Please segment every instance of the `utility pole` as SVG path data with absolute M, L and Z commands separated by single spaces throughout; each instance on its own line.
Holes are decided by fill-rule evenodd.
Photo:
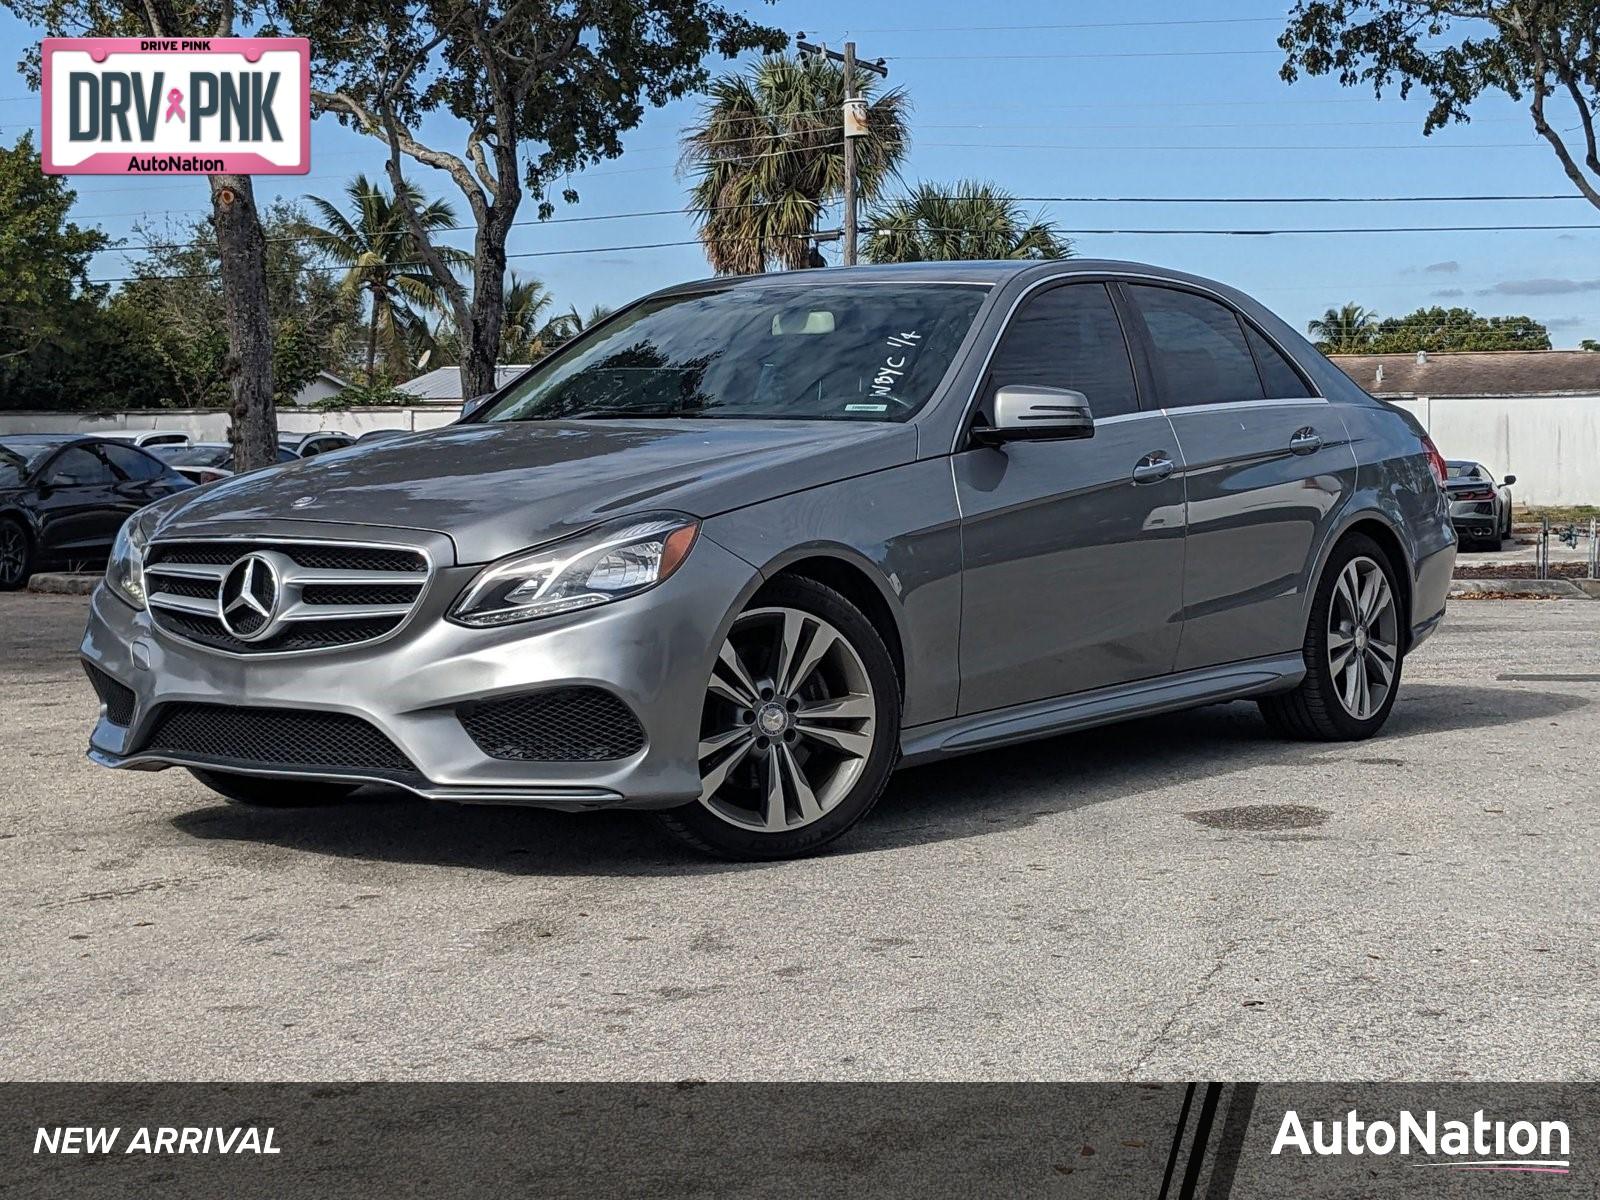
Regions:
M 802 31 L 796 38 L 797 48 L 803 53 L 820 55 L 843 64 L 844 94 L 842 109 L 843 159 L 842 257 L 844 266 L 852 266 L 857 264 L 858 182 L 856 140 L 868 134 L 867 100 L 856 92 L 856 75 L 858 68 L 887 78 L 888 70 L 883 58 L 869 63 L 857 63 L 855 42 L 847 40 L 842 54 L 804 40 L 806 35 Z

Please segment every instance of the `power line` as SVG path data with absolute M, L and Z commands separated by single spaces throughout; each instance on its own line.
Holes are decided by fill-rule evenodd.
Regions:
M 1225 236 L 1251 237 L 1313 235 L 1584 230 L 1600 230 L 1600 223 L 1580 224 L 1416 226 L 1398 227 L 1336 227 L 1273 229 L 1068 228 L 1061 231 L 1068 236 Z M 669 241 L 520 252 L 505 255 L 509 259 L 593 255 L 701 245 L 700 238 Z M 202 274 L 180 275 L 139 275 L 90 279 L 94 284 L 112 284 L 144 280 L 165 281 L 214 279 L 218 277 L 216 271 Z M 287 271 L 270 272 L 274 274 L 292 274 L 302 272 L 344 272 L 346 267 L 306 264 Z M 393 268 L 426 267 L 425 261 L 390 264 Z M 944 231 L 965 232 L 964 228 L 951 228 Z
M 854 34 L 873 33 L 1009 32 L 1115 28 L 1137 28 L 1251 24 L 1260 23 L 1283 24 L 1284 17 L 1234 17 L 1230 18 L 1203 18 L 1065 23 L 953 26 L 927 26 L 892 28 L 853 28 L 847 32 Z
M 1229 204 L 1250 205 L 1273 204 L 1378 204 L 1472 202 L 1587 201 L 1578 194 L 1502 194 L 1498 195 L 1402 196 L 1195 197 L 1191 196 L 1013 196 L 1018 203 L 1126 204 Z M 532 218 L 513 222 L 511 228 L 521 228 L 675 216 L 697 216 L 701 210 L 674 208 L 542 219 Z M 194 239 L 189 241 L 126 243 L 97 249 L 94 254 L 201 248 L 213 245 L 209 240 Z M 312 234 L 293 234 L 265 238 L 269 245 L 317 241 Z M 766 207 L 767 201 L 715 206 L 703 211 L 715 213 Z M 433 231 L 439 233 L 475 231 L 476 225 L 459 224 L 439 227 Z M 951 195 L 935 195 L 936 199 L 956 199 Z M 202 213 L 208 210 L 178 210 Z

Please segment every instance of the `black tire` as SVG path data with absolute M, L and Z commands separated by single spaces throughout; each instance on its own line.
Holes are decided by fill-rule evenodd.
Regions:
M 231 803 L 247 807 L 268 808 L 298 808 L 335 804 L 348 798 L 359 785 L 329 781 L 261 777 L 190 767 L 189 771 L 196 780 Z
M 1385 722 L 1396 700 L 1402 676 L 1407 619 L 1391 560 L 1379 545 L 1363 534 L 1349 534 L 1335 547 L 1319 580 L 1302 649 L 1307 669 L 1303 680 L 1294 690 L 1261 698 L 1257 703 L 1270 729 L 1279 735 L 1299 740 L 1342 741 L 1364 740 L 1377 733 Z M 1388 585 L 1398 620 L 1395 661 L 1387 693 L 1375 712 L 1364 721 L 1348 712 L 1339 698 L 1328 651 L 1329 612 L 1341 573 L 1352 560 L 1365 557 L 1378 565 Z
M 15 591 L 25 587 L 33 572 L 34 554 L 31 539 L 26 529 L 13 518 L 0 518 L 0 591 Z
M 784 606 L 812 614 L 829 623 L 848 640 L 866 670 L 875 701 L 873 743 L 858 778 L 837 805 L 810 824 L 785 832 L 756 832 L 725 821 L 699 801 L 655 814 L 657 822 L 674 837 L 706 854 L 735 861 L 773 861 L 815 854 L 859 822 L 880 799 L 899 756 L 901 694 L 898 673 L 882 636 L 865 615 L 841 593 L 805 577 L 783 577 L 762 589 L 748 607 Z

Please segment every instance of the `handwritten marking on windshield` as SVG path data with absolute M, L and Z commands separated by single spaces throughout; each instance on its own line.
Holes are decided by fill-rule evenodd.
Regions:
M 890 353 L 872 380 L 871 395 L 899 402 L 894 394 L 894 389 L 906 372 L 910 356 L 906 354 L 896 354 Z M 916 350 L 923 336 L 914 330 L 891 335 L 886 341 L 891 347 L 904 350 Z

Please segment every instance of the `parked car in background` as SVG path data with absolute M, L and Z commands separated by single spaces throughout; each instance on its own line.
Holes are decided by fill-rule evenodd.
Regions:
M 1450 503 L 1451 520 L 1463 545 L 1497 550 L 1511 534 L 1512 500 L 1510 485 L 1516 482 L 1516 475 L 1508 475 L 1498 483 L 1485 465 L 1474 461 L 1450 460 L 1447 464 L 1446 490 Z
M 88 751 L 103 766 L 146 770 L 178 765 L 233 802 L 280 806 L 338 802 L 369 781 L 459 802 L 651 810 L 692 846 L 752 861 L 811 853 L 845 832 L 874 805 L 895 767 L 1213 702 L 1251 698 L 1280 735 L 1333 742 L 1377 734 L 1396 700 L 1405 656 L 1442 621 L 1456 551 L 1439 454 L 1414 416 L 1370 397 L 1290 327 L 1241 292 L 1191 276 L 1137 264 L 1076 259 L 1045 263 L 924 263 L 706 280 L 652 294 L 555 351 L 458 424 L 292 468 L 292 488 L 263 472 L 156 505 L 128 525 L 94 598 L 81 652 L 103 703 Z M 132 669 L 129 646 L 155 644 L 155 670 Z M 1071 788 L 1073 745 L 1059 751 L 1062 785 Z
M 228 443 L 196 443 L 188 446 L 160 447 L 154 452 L 175 470 L 196 483 L 210 483 L 233 475 L 235 471 L 232 445 Z M 279 444 L 276 461 L 283 463 L 296 461 L 298 456 L 291 450 Z
M 22 588 L 35 571 L 45 566 L 103 565 L 117 533 L 129 516 L 144 506 L 194 485 L 152 455 L 121 440 L 70 435 L 0 435 L 0 591 Z
M 109 440 L 125 441 L 142 448 L 150 449 L 160 446 L 185 446 L 190 444 L 191 438 L 188 433 L 172 430 L 153 430 L 149 431 L 115 432 L 96 435 Z
M 356 439 L 351 435 L 337 431 L 321 431 L 307 434 L 279 434 L 279 448 L 288 450 L 296 457 L 307 458 L 352 445 Z
M 405 429 L 378 429 L 363 433 L 356 438 L 356 444 L 363 445 L 407 435 L 414 431 Z

